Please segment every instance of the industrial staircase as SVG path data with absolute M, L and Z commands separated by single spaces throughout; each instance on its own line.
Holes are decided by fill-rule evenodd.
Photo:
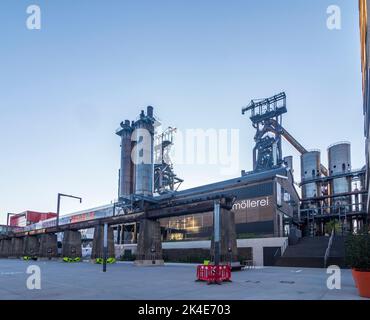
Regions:
M 345 236 L 334 236 L 332 246 L 330 250 L 329 257 L 327 262 L 327 266 L 334 265 L 336 265 L 342 268 L 346 268 L 345 261 Z
M 325 255 L 329 242 L 329 237 L 321 236 L 323 237 L 307 237 L 301 238 L 298 244 L 289 246 L 281 257 L 277 259 L 275 266 L 294 267 L 298 267 L 323 268 L 325 261 Z M 334 236 L 330 249 L 326 265 L 328 266 L 333 265 L 337 265 L 340 267 L 345 267 L 344 258 L 344 250 L 345 236 Z
M 298 244 L 289 246 L 285 251 L 283 255 L 277 260 L 275 264 L 276 266 L 293 267 L 301 267 L 322 268 L 324 265 L 324 259 L 326 250 L 328 246 L 329 241 L 329 237 L 322 236 L 324 237 L 307 237 L 301 238 Z

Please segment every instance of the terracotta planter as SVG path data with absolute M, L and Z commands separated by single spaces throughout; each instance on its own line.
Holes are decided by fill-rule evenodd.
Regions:
M 353 273 L 354 271 L 355 282 L 357 282 L 357 286 L 359 294 L 361 297 L 370 298 L 370 271 L 366 272 L 367 271 L 360 271 L 354 270 Z
M 356 273 L 355 269 L 351 269 L 352 271 L 352 275 L 354 282 L 354 283 L 357 289 L 358 285 L 357 282 Z

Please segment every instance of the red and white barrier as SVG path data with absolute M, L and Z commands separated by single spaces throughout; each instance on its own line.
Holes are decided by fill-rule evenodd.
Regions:
M 198 266 L 197 267 L 197 281 L 205 281 L 209 284 L 214 283 L 220 284 L 227 281 L 230 282 L 231 280 L 231 266 L 229 265 L 220 265 L 216 266 L 212 265 L 200 265 Z

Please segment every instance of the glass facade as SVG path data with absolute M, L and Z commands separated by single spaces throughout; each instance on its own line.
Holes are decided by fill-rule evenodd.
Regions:
M 233 207 L 233 211 L 235 215 L 235 221 L 237 236 L 240 239 L 248 238 L 269 237 L 274 236 L 274 212 L 276 212 L 276 207 L 272 196 L 266 196 L 257 198 L 237 200 Z M 206 212 L 206 213 L 161 219 L 160 222 L 162 230 L 163 241 L 182 241 L 211 240 L 213 229 L 213 212 Z

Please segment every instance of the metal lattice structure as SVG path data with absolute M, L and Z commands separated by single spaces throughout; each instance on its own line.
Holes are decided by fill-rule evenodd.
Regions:
M 179 187 L 183 181 L 182 179 L 178 178 L 173 169 L 173 164 L 169 156 L 170 150 L 173 145 L 174 135 L 177 129 L 176 128 L 168 127 L 164 132 L 160 134 L 155 137 L 155 145 L 154 150 L 155 154 L 154 179 L 154 193 L 162 194 L 178 190 Z
M 250 119 L 251 119 L 253 126 L 257 131 L 254 139 L 256 144 L 253 150 L 253 171 L 259 171 L 266 170 L 281 166 L 283 162 L 281 137 L 282 133 L 282 115 L 287 112 L 286 103 L 286 94 L 283 92 L 266 99 L 252 100 L 248 106 L 242 109 L 242 115 L 250 111 L 251 113 Z

